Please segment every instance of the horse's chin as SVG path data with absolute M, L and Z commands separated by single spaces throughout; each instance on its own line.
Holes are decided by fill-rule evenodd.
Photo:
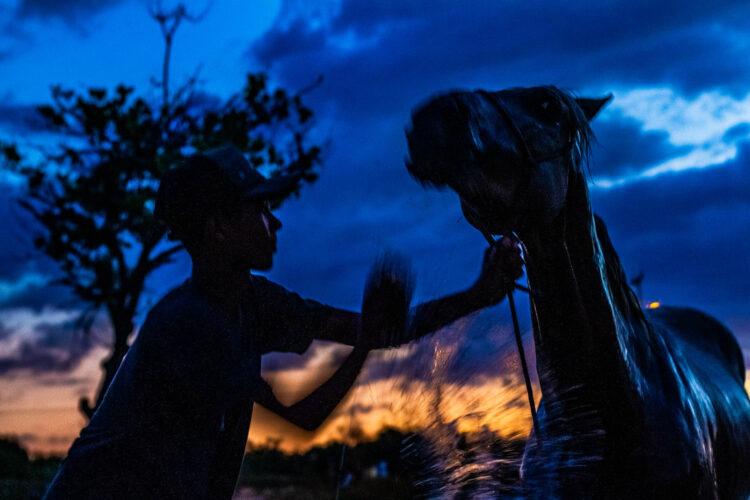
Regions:
M 513 222 L 503 218 L 493 218 L 477 217 L 470 213 L 464 211 L 464 216 L 467 222 L 480 232 L 486 236 L 493 235 L 508 235 L 516 231 Z
M 514 224 L 504 220 L 502 221 L 486 221 L 479 225 L 472 223 L 472 226 L 484 233 L 487 233 L 491 235 L 509 235 L 518 232 Z
M 471 206 L 462 200 L 461 207 L 465 218 L 469 224 L 487 236 L 492 235 L 508 235 L 516 231 L 516 225 L 513 217 L 505 213 L 496 213 L 491 216 L 480 213 Z

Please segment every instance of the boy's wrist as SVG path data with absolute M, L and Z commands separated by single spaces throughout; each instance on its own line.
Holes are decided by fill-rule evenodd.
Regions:
M 489 282 L 489 280 L 484 280 L 480 278 L 469 288 L 468 292 L 471 298 L 471 302 L 478 305 L 480 308 L 494 305 L 505 297 L 507 291 L 505 286 L 498 286 L 500 283 L 493 282 Z

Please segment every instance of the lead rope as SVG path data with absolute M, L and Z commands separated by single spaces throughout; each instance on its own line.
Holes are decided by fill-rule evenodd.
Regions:
M 530 294 L 530 301 L 534 295 L 530 289 L 517 283 L 513 283 L 513 287 L 509 290 L 507 295 L 514 328 L 515 338 L 524 377 L 534 431 L 538 433 L 539 429 L 535 405 L 535 401 L 533 390 L 526 360 L 525 353 L 515 306 L 513 293 L 515 288 Z M 341 487 L 343 480 L 342 473 L 347 445 L 345 441 L 342 443 L 336 482 L 335 500 L 339 500 Z M 491 247 L 497 243 L 490 233 L 481 231 L 483 235 Z M 353 421 L 353 414 L 350 412 L 350 429 Z
M 486 98 L 499 112 L 517 139 L 526 158 L 529 168 L 525 170 L 525 186 L 519 195 L 517 191 L 522 188 L 517 187 L 514 196 L 514 206 L 523 205 L 528 196 L 531 180 L 531 170 L 538 167 L 540 161 L 545 161 L 556 157 L 572 147 L 572 142 L 565 147 L 543 158 L 535 158 L 522 132 L 498 97 L 486 91 L 477 91 Z M 534 396 L 525 356 L 524 349 L 513 296 L 514 288 L 527 292 L 531 302 L 536 294 L 531 290 L 513 282 L 513 286 L 508 292 L 508 300 L 514 327 L 515 338 L 524 377 L 534 431 L 538 434 L 539 430 Z M 497 243 L 490 232 L 483 228 L 478 228 L 491 247 Z
M 530 301 L 532 295 L 531 290 L 513 282 L 513 287 L 508 291 L 507 296 L 513 323 L 516 342 L 524 377 L 534 431 L 538 433 L 539 431 L 537 416 L 535 406 L 535 401 L 529 373 L 517 315 L 514 300 L 514 289 L 518 289 L 526 292 L 530 294 Z M 483 231 L 481 232 L 491 247 L 497 243 L 490 233 Z

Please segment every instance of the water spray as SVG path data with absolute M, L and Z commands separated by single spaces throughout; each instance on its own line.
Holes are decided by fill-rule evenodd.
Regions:
M 414 290 L 414 282 L 413 273 L 406 259 L 398 253 L 387 251 L 376 258 L 366 278 L 361 309 L 361 330 L 359 334 L 370 340 L 376 335 L 378 342 L 371 348 L 394 347 L 406 342 L 410 305 Z M 344 438 L 341 447 L 336 482 L 335 500 L 339 499 L 343 478 L 343 470 L 347 445 Z M 350 431 L 352 425 L 354 412 L 352 411 L 349 417 Z

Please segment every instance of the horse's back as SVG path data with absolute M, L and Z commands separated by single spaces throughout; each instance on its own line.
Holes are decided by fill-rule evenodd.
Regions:
M 682 348 L 689 347 L 691 351 L 696 350 L 708 358 L 715 358 L 716 366 L 726 370 L 743 387 L 746 374 L 742 351 L 736 338 L 728 328 L 712 316 L 693 308 L 667 306 L 647 310 L 647 316 L 651 322 L 655 322 L 666 328 L 666 333 L 674 338 Z
M 734 335 L 716 319 L 702 312 L 690 308 L 662 307 L 648 311 L 647 316 L 653 324 L 659 325 L 666 342 L 673 345 L 679 357 L 676 364 L 679 368 L 678 376 L 684 381 L 686 397 L 690 400 L 684 402 L 691 408 L 702 407 L 706 409 L 711 446 L 705 458 L 713 461 L 717 484 L 721 499 L 750 499 L 750 400 L 744 386 L 746 372 L 742 351 Z

